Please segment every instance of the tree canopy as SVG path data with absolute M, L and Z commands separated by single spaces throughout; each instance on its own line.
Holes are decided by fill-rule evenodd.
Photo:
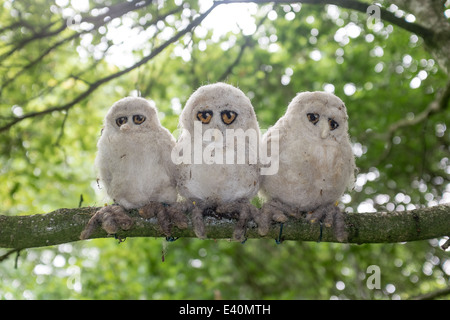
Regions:
M 349 116 L 349 130 L 359 170 L 354 190 L 342 196 L 340 207 L 347 212 L 357 214 L 414 210 L 450 203 L 450 114 L 448 110 L 450 95 L 450 2 L 437 0 L 417 1 L 378 1 L 379 12 L 367 1 L 318 0 L 314 1 L 153 1 L 147 0 L 21 1 L 3 0 L 0 6 L 0 215 L 17 216 L 85 206 L 99 207 L 107 201 L 103 190 L 99 190 L 93 165 L 104 114 L 115 101 L 127 95 L 142 96 L 156 105 L 163 125 L 175 133 L 181 110 L 191 93 L 202 84 L 224 81 L 237 86 L 249 96 L 255 109 L 261 129 L 267 129 L 283 115 L 289 102 L 298 92 L 319 90 L 333 92 L 345 102 Z M 286 241 L 278 245 L 271 239 L 250 239 L 245 243 L 181 238 L 172 243 L 160 238 L 130 238 L 121 243 L 113 239 L 101 239 L 12 252 L 0 248 L 0 298 L 5 299 L 89 298 L 116 299 L 232 299 L 236 298 L 255 299 L 403 299 L 439 296 L 448 292 L 450 269 L 449 254 L 440 248 L 449 237 L 411 242 L 387 244 L 344 244 Z M 381 274 L 381 287 L 373 288 L 368 285 L 369 266 L 378 266 Z

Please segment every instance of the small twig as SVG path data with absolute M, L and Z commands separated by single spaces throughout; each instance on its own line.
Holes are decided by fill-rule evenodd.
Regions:
M 78 209 L 79 207 L 80 209 L 84 200 L 83 195 L 84 194 L 80 194 L 80 197 Z
M 14 268 L 17 269 L 18 267 L 18 261 L 20 254 L 21 249 L 17 250 L 17 252 L 15 260 Z
M 13 249 L 9 251 L 5 254 L 1 256 L 0 257 L 0 262 L 2 262 L 7 259 L 10 255 L 16 252 L 17 252 L 17 253 L 21 251 L 23 249 Z M 17 258 L 19 257 L 16 257 L 16 265 L 17 263 Z
M 56 23 L 50 23 L 50 24 L 46 26 L 46 29 L 40 32 L 35 33 L 30 37 L 17 42 L 13 48 L 7 52 L 1 55 L 0 56 L 0 61 L 2 62 L 7 58 L 13 54 L 15 52 L 21 49 L 31 42 L 48 37 L 56 36 L 67 28 L 67 25 L 65 21 L 62 21 L 61 24 L 56 30 L 52 31 L 47 31 Z
M 450 246 L 450 238 L 442 245 L 441 246 L 441 247 L 444 251 L 448 249 Z
M 54 144 L 56 146 L 60 146 L 60 142 L 64 134 L 65 125 L 69 114 L 69 110 L 68 109 L 65 113 L 60 129 L 59 135 L 58 135 L 57 139 Z

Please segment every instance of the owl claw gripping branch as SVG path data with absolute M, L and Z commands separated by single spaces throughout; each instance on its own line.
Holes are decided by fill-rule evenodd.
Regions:
M 81 234 L 79 239 L 88 239 L 96 229 L 100 226 L 110 235 L 115 235 L 120 230 L 127 230 L 131 228 L 133 224 L 133 220 L 127 215 L 125 211 L 121 206 L 117 205 L 109 205 L 102 208 L 95 213 L 89 221 L 87 225 Z

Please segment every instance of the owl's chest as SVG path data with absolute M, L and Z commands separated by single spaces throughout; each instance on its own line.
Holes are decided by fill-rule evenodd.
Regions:
M 344 165 L 343 152 L 339 147 L 331 145 L 315 145 L 311 144 L 307 146 L 294 146 L 281 151 L 280 156 L 280 169 L 287 171 L 282 175 L 287 178 L 298 182 L 301 184 L 316 185 L 323 190 L 331 180 L 335 182 L 344 178 Z
M 331 144 L 308 143 L 296 141 L 292 143 L 283 143 L 280 147 L 280 160 L 286 162 L 302 163 L 305 162 L 316 162 L 320 163 L 319 167 L 325 166 L 329 166 L 336 162 L 336 160 L 342 156 L 342 151 L 339 145 Z
M 106 162 L 107 160 L 114 171 L 126 172 L 133 175 L 151 173 L 153 167 L 160 167 L 158 165 L 160 161 L 160 150 L 159 152 L 153 147 L 151 143 L 142 139 L 136 138 L 131 141 L 128 139 L 112 139 L 102 145 L 102 150 L 98 150 L 104 152 Z
M 123 165 L 128 165 L 137 164 L 135 165 L 144 164 L 150 164 L 158 158 L 158 153 L 145 146 L 114 146 L 113 156 L 116 162 L 120 163 Z
M 210 164 L 181 166 L 182 173 L 181 178 L 178 182 L 181 194 L 189 198 L 208 199 L 220 202 L 230 201 L 234 199 L 251 197 L 255 195 L 259 187 L 258 172 L 256 166 L 250 165 L 226 165 Z
M 305 155 L 303 155 L 303 161 L 307 162 L 312 168 L 315 171 L 324 173 L 329 174 L 333 171 L 339 170 L 342 163 L 342 153 L 340 149 L 336 146 L 330 145 L 323 145 L 319 146 L 311 146 L 310 151 Z

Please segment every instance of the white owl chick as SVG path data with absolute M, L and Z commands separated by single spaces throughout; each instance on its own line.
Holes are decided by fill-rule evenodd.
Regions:
M 175 144 L 175 140 L 168 130 L 161 125 L 157 115 L 157 109 L 144 99 L 135 97 L 126 97 L 113 104 L 105 118 L 103 131 L 97 145 L 98 151 L 95 163 L 98 170 L 99 180 L 106 190 L 107 195 L 114 200 L 115 205 L 104 207 L 95 214 L 80 237 L 86 239 L 100 223 L 109 234 L 115 234 L 119 228 L 130 229 L 132 221 L 125 211 L 130 209 L 141 208 L 140 214 L 147 218 L 156 214 L 162 231 L 166 234 L 170 232 L 169 221 L 166 217 L 165 206 L 176 202 L 177 198 L 176 183 L 173 175 L 175 167 L 170 159 L 170 153 Z M 174 222 L 180 227 L 187 227 L 187 221 L 181 217 Z
M 305 92 L 297 95 L 290 103 L 284 116 L 278 120 L 276 124 L 268 130 L 262 139 L 263 145 L 271 145 L 271 139 L 278 139 L 279 151 L 279 169 L 276 174 L 263 176 L 261 184 L 261 193 L 271 200 L 265 204 L 262 211 L 265 217 L 271 212 L 275 221 L 283 222 L 287 219 L 282 212 L 308 212 L 307 217 L 311 222 L 324 222 L 327 227 L 334 225 L 335 236 L 342 242 L 346 237 L 344 218 L 336 204 L 347 188 L 352 188 L 354 181 L 355 162 L 348 134 L 348 118 L 345 105 L 342 100 L 330 93 L 322 92 Z M 264 234 L 268 229 L 267 225 L 261 227 Z
M 194 204 L 192 211 L 192 219 L 195 233 L 200 238 L 206 237 L 202 213 L 209 208 L 220 214 L 233 212 L 240 215 L 233 235 L 235 239 L 242 240 L 245 234 L 247 220 L 256 212 L 250 201 L 257 193 L 259 189 L 259 166 L 257 162 L 257 150 L 260 137 L 259 127 L 253 107 L 250 101 L 241 90 L 231 85 L 223 83 L 216 83 L 199 87 L 191 96 L 181 114 L 180 119 L 181 134 L 177 142 L 176 151 L 177 155 L 182 155 L 183 160 L 177 167 L 177 184 L 180 195 L 189 200 L 188 204 Z

